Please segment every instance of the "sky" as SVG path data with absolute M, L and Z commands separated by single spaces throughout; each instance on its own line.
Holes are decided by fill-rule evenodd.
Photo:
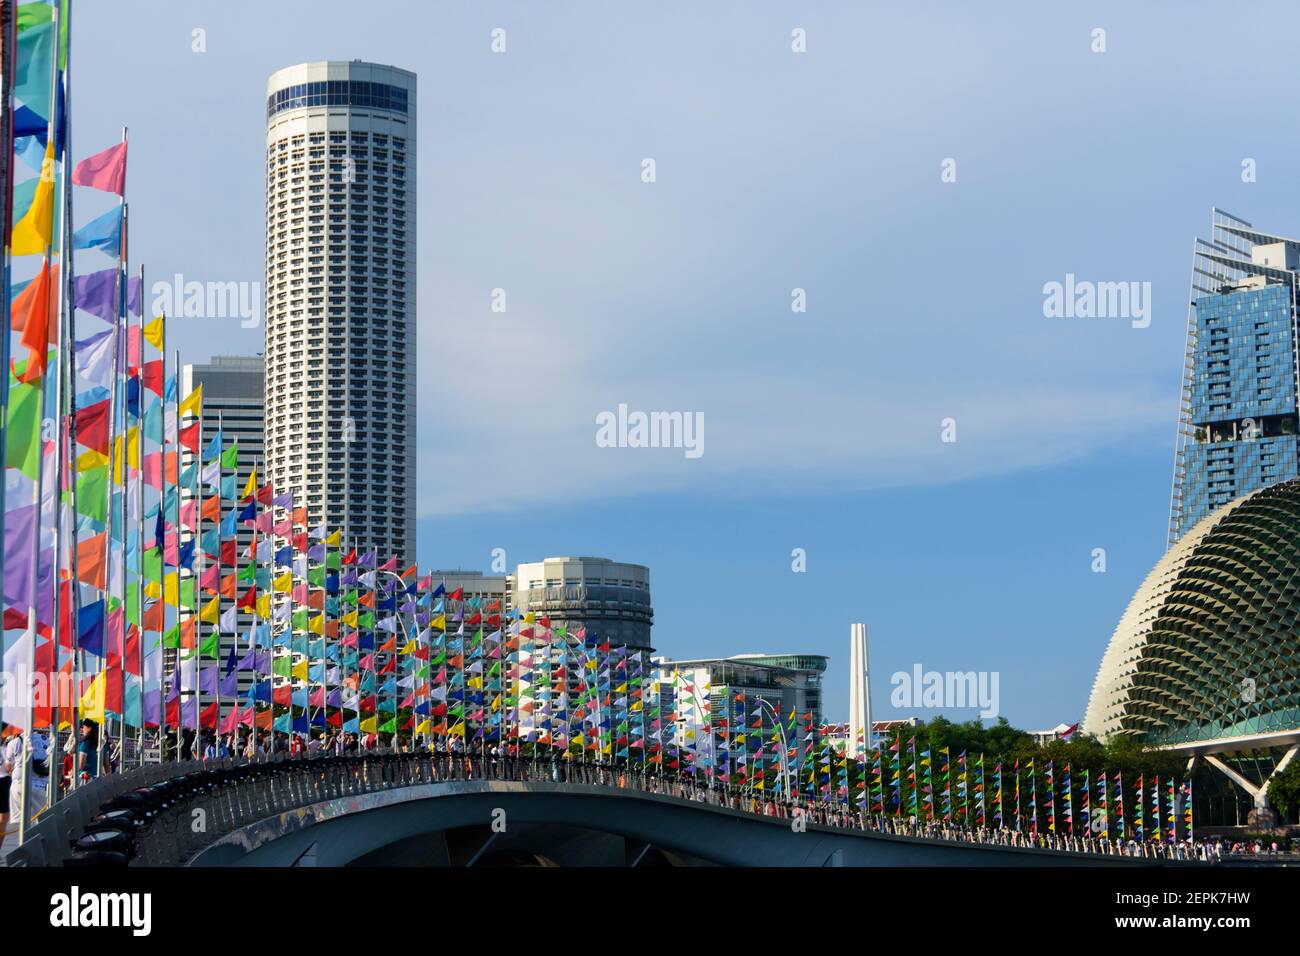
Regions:
M 75 0 L 73 155 L 94 153 L 130 130 L 131 259 L 155 280 L 263 282 L 265 79 L 277 68 L 309 60 L 361 58 L 417 73 L 419 560 L 423 567 L 488 569 L 496 547 L 514 564 L 557 554 L 599 555 L 650 566 L 657 650 L 677 658 L 794 651 L 828 655 L 826 716 L 847 718 L 849 623 L 868 624 L 875 717 L 937 712 L 890 706 L 891 675 L 904 670 L 997 672 L 1002 716 L 1032 729 L 1080 720 L 1103 649 L 1127 601 L 1164 549 L 1192 243 L 1218 205 L 1270 232 L 1300 235 L 1300 201 L 1291 172 L 1300 149 L 1300 105 L 1280 91 L 1300 8 L 1261 1 L 1239 16 L 1220 3 L 1095 3 L 1074 12 L 1039 3 L 672 2 L 229 2 Z M 1150 320 L 1046 317 L 1043 286 L 1070 276 L 1089 281 L 1150 283 Z M 674 448 L 599 447 L 595 418 L 620 407 L 703 416 L 703 455 Z M 185 362 L 261 350 L 263 332 L 232 319 L 176 319 L 168 329 Z M 506 290 L 506 311 L 492 311 L 493 289 Z M 505 52 L 493 52 L 493 30 L 505 30 Z

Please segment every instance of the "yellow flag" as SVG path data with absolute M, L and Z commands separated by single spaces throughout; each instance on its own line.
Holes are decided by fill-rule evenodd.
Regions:
M 354 628 L 358 626 L 358 611 L 355 609 L 340 618 L 341 623 Z
M 114 461 L 113 478 L 113 482 L 119 485 L 123 484 L 124 460 L 124 443 L 123 436 L 117 435 L 113 441 L 113 457 Z
M 143 590 L 144 596 L 156 600 L 160 598 L 162 594 L 160 585 L 156 582 L 152 581 L 146 581 L 143 586 Z
M 178 417 L 183 417 L 186 413 L 200 414 L 202 406 L 203 384 L 199 383 L 194 389 L 186 398 L 182 400 L 178 408 Z
M 271 614 L 270 596 L 265 594 L 257 598 L 256 603 L 256 612 L 259 617 L 263 619 L 269 618 Z
M 336 547 L 340 545 L 341 541 L 341 530 L 336 530 L 329 535 L 325 540 L 325 544 L 330 547 Z
M 287 571 L 272 581 L 272 586 L 275 591 L 281 593 L 291 593 L 293 582 L 292 572 Z
M 440 614 L 430 622 L 429 627 L 445 631 L 446 627 L 446 623 L 445 614 Z
M 164 602 L 168 605 L 176 607 L 179 602 L 178 575 L 174 573 L 164 576 L 163 589 Z
M 104 466 L 108 464 L 108 456 L 101 453 L 93 449 L 89 449 L 77 457 L 76 464 L 76 471 L 80 473 Z
M 132 426 L 127 433 L 127 462 L 130 467 L 138 470 L 140 467 L 140 431 L 139 426 Z
M 246 498 L 251 498 L 257 492 L 257 471 L 255 465 L 250 473 L 249 477 L 241 497 Z
M 155 349 L 162 351 L 164 346 L 164 332 L 165 320 L 163 316 L 158 316 L 148 324 L 144 325 L 142 331 L 145 340 L 155 347 Z
M 430 733 L 431 728 L 431 724 L 430 720 L 426 718 L 417 725 L 415 732 L 418 735 L 426 735 Z
M 203 606 L 199 618 L 201 622 L 215 624 L 219 623 L 219 597 L 214 597 Z
M 372 716 L 361 721 L 359 727 L 361 733 L 377 733 L 377 721 L 376 717 Z
M 24 216 L 12 227 L 11 254 L 16 255 L 43 254 L 51 243 L 55 174 L 54 141 L 52 137 L 46 149 L 39 180 L 34 193 L 32 204 Z
M 310 633 L 324 635 L 325 614 L 321 614 L 310 618 L 308 622 L 308 630 Z
M 99 671 L 81 696 L 79 707 L 80 717 L 102 723 L 104 719 L 105 679 L 105 671 Z
M 308 679 L 308 665 L 306 659 L 292 666 L 291 672 L 293 678 L 305 681 Z

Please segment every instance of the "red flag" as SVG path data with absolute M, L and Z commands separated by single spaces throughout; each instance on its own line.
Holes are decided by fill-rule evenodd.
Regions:
M 105 455 L 109 454 L 111 442 L 110 428 L 111 422 L 110 408 L 112 400 L 106 399 L 100 402 L 78 409 L 75 415 L 75 422 L 78 442 Z
M 200 423 L 197 421 L 189 425 L 180 428 L 177 434 L 179 443 L 196 455 L 199 449 L 200 437 Z
M 163 360 L 153 360 L 143 364 L 141 377 L 144 387 L 153 392 L 161 398 L 163 394 L 164 382 Z

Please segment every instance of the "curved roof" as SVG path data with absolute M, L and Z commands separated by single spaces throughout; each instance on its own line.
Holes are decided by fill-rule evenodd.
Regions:
M 1163 556 L 1131 600 L 1106 649 L 1089 701 L 1082 729 L 1103 738 L 1126 733 L 1153 744 L 1173 744 L 1300 729 L 1300 478 L 1273 485 L 1236 499 L 1200 521 Z

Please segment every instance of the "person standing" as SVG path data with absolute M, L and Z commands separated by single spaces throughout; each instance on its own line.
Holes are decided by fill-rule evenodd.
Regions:
M 19 734 L 5 735 L 10 726 L 0 721 L 0 848 L 2 848 L 11 814 L 11 805 L 15 800 L 13 789 L 14 777 L 22 762 L 22 738 Z M 21 809 L 21 792 L 16 797 L 17 803 Z
M 76 766 L 79 777 L 82 781 L 90 780 L 98 775 L 99 767 L 99 725 L 94 721 L 88 718 L 82 720 L 80 725 L 81 733 L 81 739 L 76 750 Z

